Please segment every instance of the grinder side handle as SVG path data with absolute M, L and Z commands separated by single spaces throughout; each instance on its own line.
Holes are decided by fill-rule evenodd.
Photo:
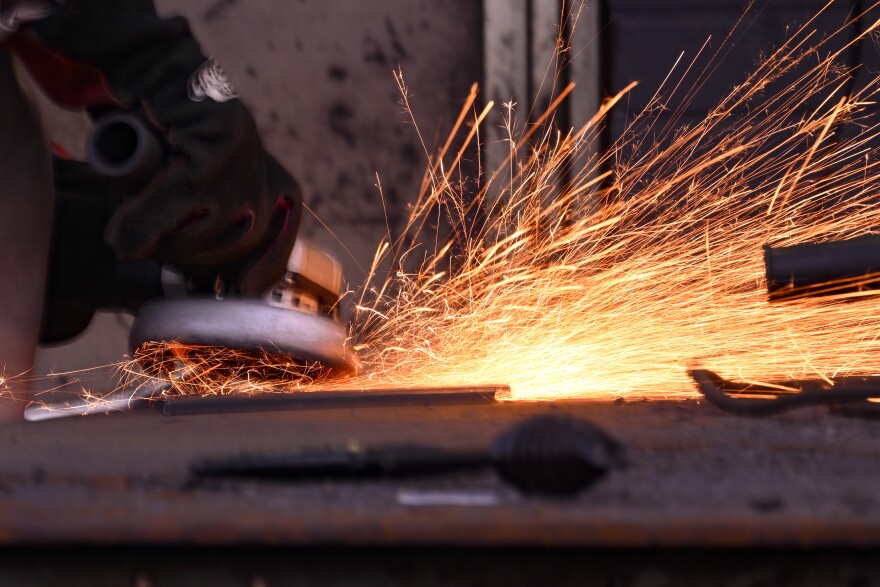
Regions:
M 86 154 L 88 162 L 95 171 L 103 176 L 133 180 L 145 180 L 160 168 L 165 151 L 159 139 L 140 117 L 130 112 L 119 110 L 110 112 L 100 117 L 89 131 L 86 141 Z

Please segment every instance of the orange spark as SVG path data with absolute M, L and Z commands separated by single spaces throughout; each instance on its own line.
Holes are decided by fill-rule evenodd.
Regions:
M 543 130 L 537 145 L 527 143 L 528 136 L 511 138 L 513 156 L 491 174 L 474 199 L 443 170 L 439 157 L 430 163 L 424 189 L 409 221 L 409 241 L 425 244 L 407 249 L 385 244 L 374 265 L 374 279 L 389 257 L 397 271 L 364 292 L 352 332 L 368 374 L 344 385 L 457 385 L 491 382 L 511 384 L 514 399 L 623 396 L 666 397 L 695 393 L 685 366 L 698 362 L 728 376 L 753 381 L 880 373 L 878 346 L 880 300 L 869 296 L 856 304 L 840 298 L 768 304 L 761 247 L 869 234 L 880 222 L 880 176 L 877 172 L 877 123 L 872 112 L 879 86 L 876 81 L 851 96 L 842 92 L 853 72 L 836 64 L 829 38 L 817 41 L 813 30 L 798 30 L 696 126 L 657 133 L 674 139 L 633 150 L 653 112 L 669 109 L 659 93 L 609 150 L 595 155 L 593 147 L 610 105 L 584 126 L 555 134 Z M 451 240 L 432 249 L 436 236 L 424 227 L 439 208 L 453 227 Z M 564 186 L 558 183 L 568 161 L 587 161 Z M 476 228 L 471 220 L 475 205 L 487 212 L 487 222 Z M 843 122 L 857 129 L 854 135 L 831 137 Z M 475 133 L 470 131 L 449 170 L 455 168 Z M 873 22 L 860 37 L 870 37 L 879 25 Z M 793 75 L 797 82 L 785 86 L 778 80 Z

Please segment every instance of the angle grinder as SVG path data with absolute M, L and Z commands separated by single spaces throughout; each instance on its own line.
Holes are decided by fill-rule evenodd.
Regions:
M 341 265 L 333 256 L 302 239 L 297 239 L 287 263 L 286 272 L 275 285 L 257 296 L 247 297 L 225 290 L 218 280 L 194 280 L 175 268 L 152 261 L 120 262 L 103 241 L 103 226 L 111 212 L 110 198 L 99 196 L 111 193 L 123 182 L 138 183 L 157 170 L 164 155 L 160 141 L 135 114 L 118 110 L 100 117 L 87 136 L 88 170 L 81 163 L 56 160 L 56 223 L 42 342 L 64 341 L 84 329 L 97 309 L 131 310 L 136 316 L 130 332 L 129 344 L 132 354 L 149 342 L 168 342 L 221 347 L 283 355 L 300 364 L 315 364 L 334 372 L 352 372 L 358 369 L 357 355 L 347 343 L 347 330 L 338 306 L 343 286 Z M 90 193 L 83 193 L 76 180 L 79 174 L 96 172 L 101 180 L 90 184 Z
M 132 325 L 128 342 L 133 352 L 150 342 L 169 341 L 195 345 L 228 347 L 240 350 L 262 351 L 278 355 L 287 355 L 299 364 L 317 364 L 326 369 L 356 372 L 358 365 L 356 353 L 348 346 L 346 328 L 339 314 L 338 305 L 342 284 L 342 273 L 338 261 L 325 252 L 300 239 L 295 244 L 282 279 L 261 297 L 251 298 L 218 294 L 213 296 L 190 292 L 182 275 L 166 268 L 162 274 L 163 297 L 145 302 L 141 307 Z

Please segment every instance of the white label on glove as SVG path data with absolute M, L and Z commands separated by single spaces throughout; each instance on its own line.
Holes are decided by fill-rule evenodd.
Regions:
M 238 97 L 238 94 L 228 79 L 224 71 L 213 59 L 209 59 L 194 72 L 189 80 L 188 95 L 191 100 L 199 102 L 209 98 L 217 102 L 225 102 Z

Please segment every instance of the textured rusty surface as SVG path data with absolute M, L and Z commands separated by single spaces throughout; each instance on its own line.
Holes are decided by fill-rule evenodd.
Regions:
M 683 546 L 822 546 L 880 544 L 880 502 L 875 492 L 880 478 L 880 429 L 876 422 L 832 416 L 817 409 L 766 420 L 736 418 L 694 401 L 681 402 L 505 404 L 501 405 L 322 410 L 170 417 L 154 411 L 16 425 L 0 429 L 0 541 L 7 543 L 127 543 L 424 545 L 429 544 L 474 545 Z M 513 422 L 546 411 L 562 411 L 594 421 L 628 445 L 628 464 L 573 500 L 527 498 L 504 486 L 490 473 L 400 482 L 276 484 L 236 482 L 191 486 L 187 466 L 195 460 L 258 452 L 269 453 L 315 447 L 410 442 L 430 443 L 449 448 L 481 448 Z M 485 506 L 411 506 L 400 503 L 401 493 L 451 492 L 492 496 L 497 504 Z

